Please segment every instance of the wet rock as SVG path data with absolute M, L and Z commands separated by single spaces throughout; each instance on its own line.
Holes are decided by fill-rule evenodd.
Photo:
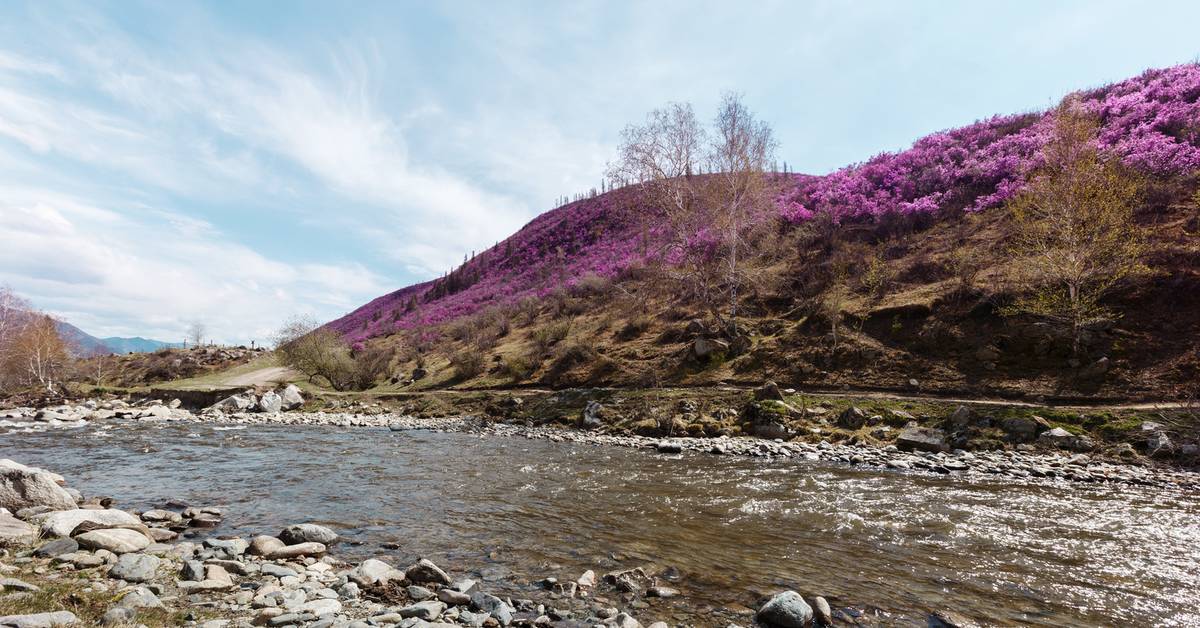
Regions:
M 960 614 L 951 611 L 939 610 L 932 613 L 933 617 L 947 628 L 983 628 L 982 625 Z
M 72 510 L 76 508 L 76 501 L 55 482 L 51 474 L 41 471 L 0 467 L 0 507 L 6 508 L 12 513 L 31 507 L 44 506 L 54 510 Z
M 103 549 L 118 554 L 123 554 L 145 550 L 150 544 L 150 539 L 138 530 L 116 528 L 91 531 L 75 537 L 76 541 L 83 547 L 94 550 Z
M 139 518 L 123 511 L 112 509 L 102 510 L 75 510 L 56 512 L 45 518 L 41 526 L 43 536 L 64 537 L 70 535 L 82 522 L 90 522 L 105 527 L 123 525 L 141 525 Z
M 319 543 L 328 546 L 340 541 L 340 537 L 330 529 L 316 524 L 304 523 L 289 526 L 283 529 L 277 537 L 287 545 L 297 545 L 303 543 Z
M 246 551 L 247 554 L 258 556 L 265 556 L 276 550 L 283 548 L 286 544 L 276 537 L 265 535 L 260 535 L 251 540 Z
M 142 521 L 149 522 L 157 522 L 178 523 L 182 521 L 183 517 L 178 513 L 167 510 L 157 509 L 142 513 L 140 517 Z
M 831 608 L 826 600 L 819 596 L 814 598 L 813 612 L 814 614 L 814 622 L 819 626 L 832 626 L 833 621 Z
M 936 453 L 945 452 L 948 448 L 943 434 L 936 429 L 917 426 L 910 424 L 897 436 L 896 445 L 899 449 L 927 451 Z
M 813 617 L 813 610 L 796 591 L 786 591 L 772 597 L 757 613 L 757 618 L 760 622 L 781 628 L 807 628 Z
M 155 577 L 160 561 L 156 556 L 143 554 L 127 553 L 118 558 L 117 562 L 110 568 L 108 575 L 110 579 L 116 579 L 139 583 L 147 582 Z
M 24 615 L 11 615 L 0 617 L 0 626 L 15 628 L 52 628 L 56 626 L 64 626 L 80 624 L 80 620 L 72 613 L 67 611 L 52 612 Z
M 659 453 L 670 454 L 677 454 L 682 452 L 682 446 L 679 442 L 672 440 L 662 440 L 657 443 L 656 448 Z
M 408 578 L 416 583 L 430 583 L 446 585 L 451 585 L 453 582 L 447 574 L 432 562 L 426 559 L 421 559 L 419 562 L 407 568 L 405 572 Z
M 640 625 L 636 619 L 626 613 L 622 612 L 611 618 L 604 620 L 602 624 L 611 628 L 639 628 Z
M 647 597 L 656 597 L 664 599 L 669 599 L 678 596 L 680 592 L 676 589 L 664 586 L 654 586 L 647 589 Z
M 470 595 L 447 588 L 443 588 L 436 593 L 439 600 L 449 605 L 455 606 L 466 605 L 470 603 L 471 599 Z

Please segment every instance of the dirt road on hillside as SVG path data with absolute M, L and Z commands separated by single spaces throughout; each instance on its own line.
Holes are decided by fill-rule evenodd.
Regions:
M 297 375 L 297 373 L 285 367 L 275 366 L 254 371 L 224 380 L 222 384 L 232 386 L 247 386 L 270 383 L 282 379 L 286 380 Z

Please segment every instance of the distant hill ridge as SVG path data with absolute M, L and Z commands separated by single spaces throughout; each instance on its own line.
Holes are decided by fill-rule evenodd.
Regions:
M 634 188 L 626 187 L 564 205 L 537 217 L 511 237 L 472 258 L 443 278 L 410 286 L 379 298 L 326 325 L 353 342 L 467 316 L 491 304 L 514 304 L 524 296 L 544 296 L 556 287 L 577 284 L 588 272 L 607 277 L 636 272 L 640 265 L 654 263 L 667 236 L 633 201 Z M 782 226 L 800 224 L 825 214 L 836 226 L 850 222 L 871 223 L 883 217 L 909 216 L 918 221 L 933 221 L 957 212 L 984 212 L 997 208 L 1022 188 L 1030 170 L 1037 166 L 1052 123 L 1045 111 L 993 117 L 965 127 L 930 134 L 899 153 L 886 153 L 823 176 L 768 174 L 778 187 L 777 216 Z M 1146 71 L 1138 77 L 1072 95 L 1099 114 L 1101 125 L 1100 142 L 1133 167 L 1153 176 L 1168 177 L 1189 173 L 1200 167 L 1200 65 L 1190 64 Z
M 80 354 L 92 354 L 98 351 L 107 354 L 148 353 L 169 346 L 178 347 L 182 344 L 145 339 L 140 337 L 130 338 L 113 337 L 101 339 L 95 338 L 70 323 L 60 321 L 55 324 L 59 334 L 72 343 Z

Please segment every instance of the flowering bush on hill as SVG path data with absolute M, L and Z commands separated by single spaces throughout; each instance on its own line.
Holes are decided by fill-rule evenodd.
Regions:
M 631 265 L 659 261 L 667 234 L 639 203 L 636 185 L 577 200 L 539 216 L 510 238 L 479 254 L 443 278 L 411 286 L 381 297 L 328 325 L 352 343 L 395 332 L 420 328 L 471 314 L 491 305 L 515 304 L 522 296 L 544 296 L 557 287 L 572 285 L 589 272 L 610 279 Z M 1052 113 L 1037 112 L 993 117 L 962 128 L 933 133 L 900 153 L 884 153 L 824 176 L 790 174 L 781 184 L 777 218 L 795 225 L 827 212 L 838 224 L 846 220 L 874 220 L 890 215 L 925 214 L 948 211 L 980 211 L 999 206 L 1022 190 L 1030 173 L 1039 166 L 1053 125 Z M 1157 177 L 1190 173 L 1200 165 L 1200 65 L 1189 64 L 1144 73 L 1126 81 L 1076 94 L 1077 104 L 1098 114 L 1101 124 L 1098 143 L 1130 166 Z

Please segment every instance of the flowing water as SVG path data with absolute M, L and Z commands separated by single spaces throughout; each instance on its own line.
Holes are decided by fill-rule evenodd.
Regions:
M 56 471 L 87 495 L 113 496 L 120 507 L 149 509 L 174 498 L 224 509 L 224 522 L 213 534 L 274 534 L 287 524 L 313 520 L 336 529 L 350 542 L 333 548 L 340 557 L 354 561 L 374 557 L 400 564 L 424 555 L 452 571 L 467 574 L 484 567 L 511 592 L 547 576 L 573 579 L 588 568 L 598 573 L 643 565 L 677 569 L 680 577 L 669 584 L 684 592 L 674 610 L 700 614 L 694 624 L 723 625 L 762 595 L 786 588 L 829 598 L 835 609 L 865 625 L 931 626 L 930 611 L 949 609 L 991 626 L 1200 626 L 1200 495 L 1175 491 L 962 478 L 861 469 L 830 463 L 694 455 L 665 456 L 636 450 L 429 431 L 395 432 L 373 428 L 225 426 L 211 424 L 114 422 L 46 431 L 0 430 L 0 456 Z

